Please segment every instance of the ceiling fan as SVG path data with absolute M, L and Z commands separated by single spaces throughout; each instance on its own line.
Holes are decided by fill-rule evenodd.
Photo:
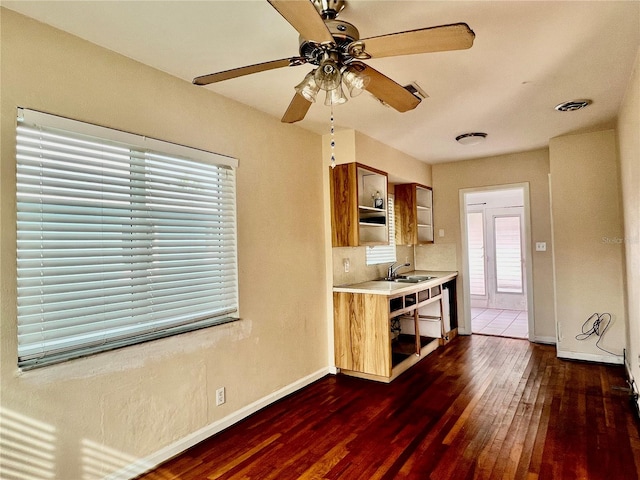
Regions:
M 358 30 L 354 25 L 336 18 L 345 6 L 345 0 L 266 0 L 300 33 L 299 56 L 270 61 L 196 77 L 192 82 L 197 85 L 206 85 L 251 74 L 283 67 L 310 64 L 318 66 L 306 75 L 303 81 L 296 88 L 296 92 L 281 121 L 287 123 L 293 123 L 303 119 L 320 90 L 326 90 L 326 106 L 347 102 L 342 87 L 343 82 L 352 97 L 366 90 L 382 102 L 401 112 L 412 111 L 422 100 L 409 90 L 363 62 L 368 59 L 433 52 L 467 49 L 473 45 L 475 34 L 466 23 L 459 23 L 432 27 L 360 39 Z

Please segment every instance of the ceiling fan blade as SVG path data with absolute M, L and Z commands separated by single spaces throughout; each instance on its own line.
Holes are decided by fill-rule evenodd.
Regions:
M 311 105 L 311 103 L 300 94 L 296 93 L 293 98 L 290 104 L 281 120 L 282 123 L 294 123 L 303 119 L 305 116 Z
M 329 30 L 313 5 L 310 0 L 267 0 L 300 34 L 304 39 L 318 43 L 334 43 L 334 39 Z
M 475 34 L 466 23 L 451 24 L 433 27 L 361 39 L 364 43 L 366 52 L 373 58 L 434 52 L 468 49 L 473 45 Z
M 401 112 L 405 112 L 413 109 L 419 104 L 421 100 L 399 84 L 371 67 L 367 65 L 362 73 L 368 76 L 371 79 L 365 89 L 386 104 Z
M 246 75 L 283 67 L 302 65 L 308 61 L 303 57 L 293 57 L 285 59 L 271 61 L 237 68 L 205 75 L 194 78 L 193 84 L 198 85 L 206 85 Z

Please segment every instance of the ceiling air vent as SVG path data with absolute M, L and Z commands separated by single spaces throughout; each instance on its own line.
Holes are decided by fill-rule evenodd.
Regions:
M 422 100 L 426 98 L 428 98 L 428 96 L 421 87 L 418 86 L 416 82 L 412 82 L 409 84 L 403 87 L 415 96 L 420 100 Z
M 558 111 L 567 112 L 579 110 L 584 108 L 590 105 L 593 101 L 586 99 L 581 100 L 574 100 L 559 104 L 554 108 Z

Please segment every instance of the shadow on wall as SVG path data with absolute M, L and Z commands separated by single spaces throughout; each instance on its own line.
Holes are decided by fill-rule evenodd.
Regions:
M 47 423 L 23 415 L 3 407 L 0 411 L 0 478 L 32 480 L 48 480 L 56 478 L 57 434 L 55 427 Z M 153 467 L 155 465 L 142 465 L 139 459 L 84 438 L 79 447 L 79 471 L 81 480 L 98 480 L 119 471 L 128 471 L 135 465 L 136 471 L 141 472 Z

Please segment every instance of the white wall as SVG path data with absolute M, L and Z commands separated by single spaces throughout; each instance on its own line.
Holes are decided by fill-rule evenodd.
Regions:
M 624 303 L 623 244 L 618 240 L 623 238 L 622 210 L 620 201 L 619 176 L 615 130 L 608 130 L 599 132 L 570 135 L 555 138 L 550 141 L 550 167 L 556 307 L 557 343 L 558 357 L 622 363 L 622 353 L 626 336 L 626 311 Z M 593 313 L 606 313 L 611 315 L 612 323 L 600 340 L 600 346 L 612 353 L 605 352 L 596 346 L 597 335 L 582 341 L 575 338 L 581 333 L 583 324 Z
M 624 215 L 624 236 L 622 240 L 626 255 L 626 276 L 628 329 L 626 341 L 627 355 L 627 367 L 631 372 L 638 388 L 640 380 L 640 48 L 636 60 L 635 67 L 619 116 L 618 127 L 618 144 L 620 160 L 621 181 Z
M 41 453 L 43 477 L 62 479 L 98 478 L 140 459 L 161 460 L 225 425 L 225 422 L 326 373 L 328 365 L 323 177 L 326 173 L 321 154 L 321 137 L 234 102 L 62 32 L 1 9 L 1 84 L 0 277 L 0 414 L 27 443 L 31 440 L 30 432 L 40 432 L 46 444 L 33 450 Z M 239 159 L 237 179 L 240 321 L 26 372 L 19 372 L 16 365 L 15 144 L 15 118 L 18 105 L 228 155 Z M 215 407 L 215 389 L 226 386 L 227 404 Z M 88 477 L 91 459 L 103 455 L 109 462 L 98 460 L 95 477 Z

